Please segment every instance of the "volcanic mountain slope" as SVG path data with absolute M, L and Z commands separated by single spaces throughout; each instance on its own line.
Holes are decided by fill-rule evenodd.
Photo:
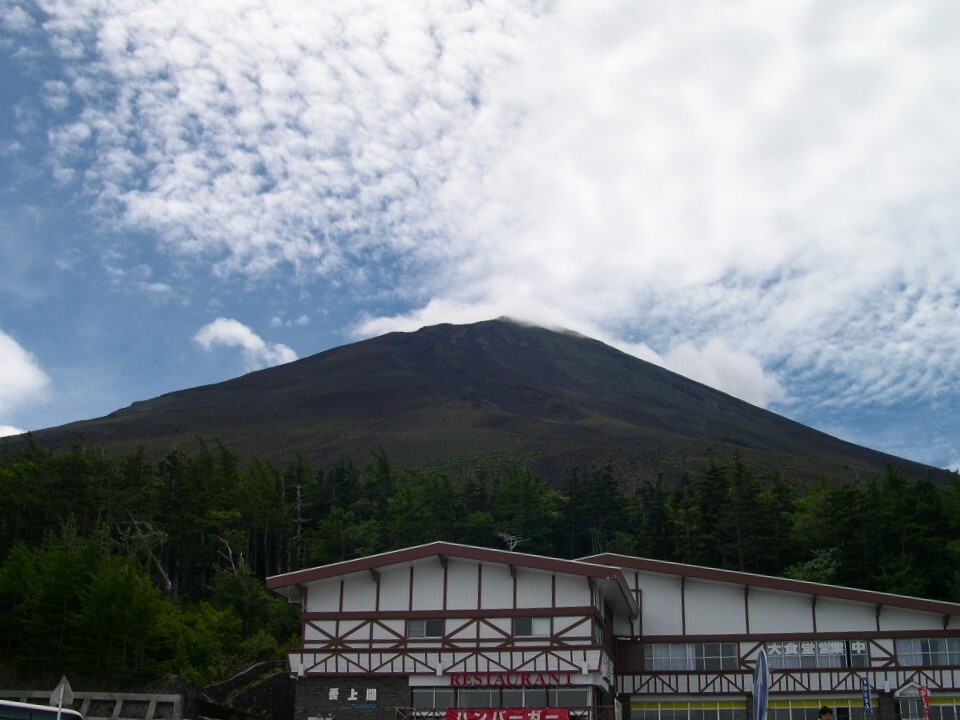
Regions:
M 196 438 L 219 439 L 245 459 L 254 456 L 282 465 L 299 453 L 320 469 L 348 455 L 365 464 L 373 451 L 382 447 L 395 465 L 405 467 L 442 466 L 488 458 L 519 457 L 554 482 L 575 466 L 583 470 L 600 461 L 644 474 L 665 471 L 668 476 L 708 453 L 726 460 L 735 452 L 761 467 L 779 469 L 785 476 L 802 478 L 870 476 L 891 463 L 913 475 L 939 471 L 840 440 L 761 409 L 585 337 L 499 319 L 463 326 L 437 325 L 411 333 L 391 333 L 220 383 L 166 394 L 105 416 L 33 433 L 40 446 L 61 448 L 78 437 L 113 454 L 129 452 L 141 446 L 154 458 L 176 449 L 194 451 Z

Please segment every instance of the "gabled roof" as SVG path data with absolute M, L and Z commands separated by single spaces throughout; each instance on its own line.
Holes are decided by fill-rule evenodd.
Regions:
M 646 572 L 693 578 L 710 581 L 748 586 L 872 604 L 876 606 L 887 606 L 951 616 L 960 616 L 960 604 L 826 584 L 677 563 L 608 553 L 604 553 L 580 559 L 585 562 L 597 563 Z
M 455 558 L 590 578 L 600 584 L 612 605 L 633 616 L 638 615 L 639 609 L 619 566 L 611 567 L 600 563 L 582 560 L 568 560 L 439 541 L 421 545 L 268 577 L 266 581 L 267 588 L 293 599 L 300 594 L 299 587 L 309 583 L 356 573 L 373 571 L 390 566 L 415 563 L 429 558 Z

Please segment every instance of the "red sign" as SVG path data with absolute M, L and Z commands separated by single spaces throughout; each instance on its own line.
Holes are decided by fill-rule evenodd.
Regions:
M 929 719 L 931 716 L 931 705 L 929 688 L 926 684 L 919 687 L 919 693 L 923 708 L 925 717 Z
M 450 708 L 446 709 L 446 720 L 569 720 L 569 708 L 525 708 L 503 709 L 471 709 Z
M 573 671 L 528 672 L 511 671 L 509 672 L 449 672 L 451 686 L 465 687 L 490 686 L 528 687 L 556 685 L 568 685 L 572 684 Z

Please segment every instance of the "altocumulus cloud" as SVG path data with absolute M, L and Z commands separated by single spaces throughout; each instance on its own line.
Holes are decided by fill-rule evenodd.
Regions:
M 10 418 L 15 415 L 18 408 L 28 403 L 34 403 L 44 399 L 49 385 L 49 379 L 39 365 L 35 357 L 23 348 L 16 340 L 0 330 L 0 421 Z M 19 434 L 25 431 L 14 426 L 0 422 L 0 436 Z
M 195 334 L 194 340 L 208 352 L 218 345 L 229 348 L 239 348 L 242 352 L 246 370 L 255 370 L 296 360 L 298 356 L 292 349 L 282 344 L 268 344 L 248 327 L 236 320 L 221 317 L 204 326 Z
M 406 311 L 360 322 L 358 333 L 503 315 L 519 316 L 632 346 L 760 404 L 803 402 L 824 407 L 885 406 L 948 397 L 960 383 L 960 303 L 953 270 L 960 265 L 959 136 L 953 124 L 960 115 L 960 5 L 950 0 L 807 0 L 661 3 L 635 0 L 483 2 L 377 0 L 188 2 L 178 0 L 38 0 L 50 46 L 64 59 L 66 87 L 49 85 L 48 96 L 60 108 L 68 94 L 81 109 L 51 130 L 52 160 L 63 182 L 81 182 L 119 231 L 142 230 L 180 258 L 192 258 L 221 275 L 267 275 L 281 269 L 301 282 L 326 281 L 349 293 L 390 293 Z M 235 331 L 232 342 L 258 358 L 257 342 Z
M 77 177 L 76 165 L 88 163 L 83 180 L 99 192 L 105 211 L 122 225 L 157 232 L 169 248 L 213 263 L 218 273 L 262 273 L 285 263 L 308 277 L 336 273 L 339 280 L 370 278 L 369 260 L 402 257 L 415 264 L 444 253 L 438 191 L 461 161 L 468 145 L 491 142 L 521 112 L 497 113 L 484 124 L 480 105 L 516 55 L 538 3 L 479 3 L 472 7 L 447 0 L 390 3 L 337 0 L 321 5 L 296 0 L 187 3 L 180 0 L 40 0 L 49 17 L 43 26 L 70 67 L 72 93 L 85 101 L 85 110 L 50 134 L 59 178 Z

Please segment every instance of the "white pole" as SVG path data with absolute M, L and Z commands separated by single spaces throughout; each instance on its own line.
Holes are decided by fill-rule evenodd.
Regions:
M 57 720 L 60 720 L 63 702 L 64 690 L 64 685 L 62 682 L 59 687 L 60 691 L 59 693 L 59 697 L 57 713 Z

